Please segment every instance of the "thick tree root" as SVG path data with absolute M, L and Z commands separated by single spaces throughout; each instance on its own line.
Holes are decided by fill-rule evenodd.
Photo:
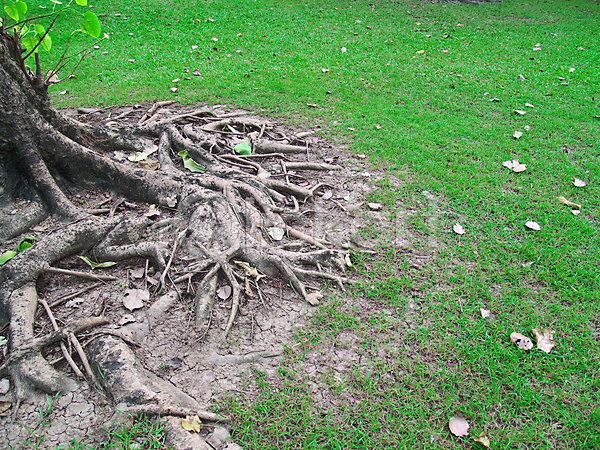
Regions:
M 196 327 L 202 328 L 210 324 L 217 287 L 225 283 L 231 287 L 231 312 L 225 327 L 225 337 L 231 332 L 242 301 L 249 291 L 249 279 L 253 279 L 258 289 L 261 277 L 275 277 L 292 286 L 300 297 L 315 306 L 323 294 L 306 281 L 317 279 L 336 282 L 343 290 L 348 254 L 332 247 L 323 236 L 312 236 L 289 223 L 307 212 L 305 204 L 327 185 L 319 183 L 296 184 L 289 181 L 303 178 L 291 170 L 334 171 L 342 168 L 327 161 L 312 161 L 304 135 L 284 136 L 269 123 L 237 112 L 218 115 L 206 107 L 174 115 L 167 112 L 172 101 L 155 103 L 133 126 L 120 126 L 119 121 L 135 115 L 133 108 L 109 120 L 110 127 L 92 126 L 61 115 L 51 106 L 43 80 L 26 72 L 15 38 L 0 30 L 0 178 L 10 173 L 8 188 L 0 190 L 0 208 L 11 204 L 20 196 L 18 186 L 25 186 L 32 205 L 22 219 L 0 222 L 0 241 L 27 229 L 48 214 L 67 222 L 0 267 L 0 325 L 10 324 L 10 355 L 0 369 L 0 376 L 11 374 L 19 401 L 28 398 L 38 389 L 51 394 L 74 388 L 77 383 L 60 374 L 42 356 L 42 347 L 59 341 L 64 355 L 76 374 L 101 385 L 116 403 L 125 404 L 134 412 L 180 415 L 191 410 L 209 420 L 221 420 L 203 411 L 195 400 L 143 368 L 117 331 L 128 342 L 141 343 L 160 316 L 180 297 L 172 291 L 160 298 L 148 311 L 148 321 L 97 335 L 89 343 L 86 356 L 72 329 L 61 327 L 53 320 L 54 333 L 34 339 L 33 328 L 38 302 L 35 282 L 44 272 L 110 281 L 110 277 L 57 268 L 52 265 L 66 257 L 87 254 L 95 261 L 117 261 L 132 258 L 151 260 L 160 276 L 157 292 L 179 290 L 181 281 L 196 289 L 194 305 Z M 141 202 L 176 213 L 166 225 L 175 225 L 179 236 L 171 245 L 142 238 L 152 219 L 140 214 L 119 215 L 118 206 L 121 201 Z M 121 199 L 110 208 L 84 209 L 74 204 L 65 187 L 71 185 L 111 192 Z M 171 273 L 181 251 L 188 254 L 187 266 L 174 283 Z M 237 155 L 233 149 L 241 137 L 252 145 L 253 155 Z M 177 153 L 183 152 L 201 167 L 200 173 L 190 173 Z M 144 153 L 147 165 L 137 165 L 126 160 L 122 152 Z M 63 341 L 71 342 L 84 369 L 80 370 Z M 104 318 L 91 318 L 79 328 L 104 324 Z M 297 252 L 286 250 L 282 244 L 299 243 Z M 52 306 L 42 302 L 49 317 L 53 319 Z M 274 170 L 273 160 L 282 167 Z

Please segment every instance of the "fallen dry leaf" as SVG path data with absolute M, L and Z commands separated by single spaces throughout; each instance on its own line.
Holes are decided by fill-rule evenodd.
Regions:
M 172 87 L 170 88 L 171 92 L 176 93 L 178 90 L 178 88 L 176 87 Z
M 490 317 L 490 311 L 482 308 L 480 308 L 480 311 L 482 318 L 486 318 Z
M 564 197 L 560 196 L 562 197 L 557 197 L 558 201 L 572 208 L 581 210 L 581 205 L 579 204 L 577 204 L 568 200 Z
M 465 231 L 463 227 L 459 223 L 455 223 L 453 227 L 453 231 L 457 234 L 461 235 L 465 234 Z
M 234 263 L 241 267 L 245 270 L 247 276 L 253 277 L 257 282 L 262 278 L 266 276 L 261 274 L 260 274 L 257 269 L 251 266 L 247 262 L 241 261 L 234 261 Z
M 525 115 L 526 113 L 526 111 L 520 110 L 513 110 L 519 115 Z
M 530 103 L 525 103 L 526 108 L 527 107 L 534 108 L 534 107 L 535 106 Z
M 529 350 L 533 348 L 533 342 L 527 337 L 519 333 L 514 332 L 510 334 L 510 338 L 511 342 L 515 344 L 520 348 L 524 350 Z
M 481 445 L 485 448 L 491 448 L 490 445 L 491 445 L 490 440 L 484 432 L 481 432 L 479 436 L 480 437 L 475 437 L 473 440 Z
M 535 327 L 532 331 L 537 343 L 537 348 L 547 353 L 549 353 L 555 345 L 553 338 L 554 330 L 550 329 L 546 329 L 542 330 L 540 327 Z
M 528 168 L 525 164 L 521 164 L 518 160 L 511 160 L 513 161 L 508 160 L 503 162 L 503 166 L 508 168 L 512 170 L 514 172 L 519 173 L 524 171 Z
M 571 73 L 575 72 L 576 69 L 574 68 L 570 68 L 569 71 Z
M 526 227 L 536 231 L 540 231 L 541 229 L 540 225 L 537 222 L 533 221 L 529 221 L 525 223 L 525 225 Z
M 145 213 L 145 216 L 149 217 L 160 216 L 160 211 L 155 207 L 157 206 L 153 204 L 149 206 L 149 209 L 147 213 Z
M 123 306 L 131 311 L 141 308 L 144 306 L 144 302 L 149 300 L 150 296 L 149 291 L 145 290 L 137 289 L 129 289 L 125 291 L 125 296 L 123 299 Z
M 182 418 L 182 427 L 187 430 L 190 431 L 198 433 L 201 431 L 201 427 L 202 423 L 197 415 L 191 416 L 189 415 L 184 418 Z
M 420 50 L 415 53 L 419 54 L 424 54 L 425 52 L 425 50 Z
M 383 206 L 379 203 L 367 203 L 368 207 L 372 210 L 381 210 Z
M 270 227 L 272 228 L 268 228 L 268 233 L 271 238 L 276 241 L 278 241 L 282 240 L 285 235 L 285 231 L 283 228 L 275 227 Z
M 222 286 L 217 292 L 217 295 L 220 299 L 225 300 L 229 298 L 232 292 L 232 288 L 228 285 L 224 285 L 226 286 Z
M 328 200 L 332 198 L 333 196 L 332 192 L 331 191 L 327 191 L 322 195 L 322 199 L 324 200 Z
M 577 187 L 583 187 L 587 186 L 587 183 L 580 179 L 576 178 L 575 178 L 573 182 L 573 185 Z
M 518 131 L 514 131 L 513 136 L 515 139 L 519 139 L 523 134 L 522 132 Z
M 132 315 L 131 314 L 127 314 L 123 316 L 118 323 L 118 325 L 122 326 L 128 323 L 136 322 L 136 318 Z
M 0 401 L 0 415 L 4 415 L 5 412 L 9 410 L 12 406 L 12 402 L 6 401 Z
M 306 299 L 307 302 L 312 305 L 315 306 L 319 304 L 319 300 L 323 298 L 323 296 L 320 292 L 316 291 L 309 294 L 307 294 Z
M 329 69 L 327 68 L 323 68 L 320 70 L 324 73 L 330 72 L 329 71 Z
M 450 430 L 452 434 L 458 437 L 466 436 L 468 435 L 468 431 L 470 427 L 466 419 L 458 416 L 453 416 L 449 421 L 448 425 Z
M 578 209 L 573 209 L 572 208 L 571 213 L 576 216 L 580 214 L 582 212 Z
M 145 268 L 144 267 L 140 267 L 130 271 L 131 276 L 135 279 L 139 279 L 143 277 L 145 272 Z

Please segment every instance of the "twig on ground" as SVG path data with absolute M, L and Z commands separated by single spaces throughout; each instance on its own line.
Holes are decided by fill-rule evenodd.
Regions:
M 70 270 L 51 267 L 45 269 L 46 272 L 57 274 L 74 276 L 82 278 L 94 280 L 99 281 L 116 281 L 117 279 L 116 277 L 105 275 L 97 275 L 89 273 L 74 271 Z

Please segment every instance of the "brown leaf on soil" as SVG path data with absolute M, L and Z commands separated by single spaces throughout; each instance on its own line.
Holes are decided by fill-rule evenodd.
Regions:
M 144 302 L 149 300 L 150 296 L 149 292 L 147 290 L 135 289 L 126 290 L 125 295 L 123 302 L 124 307 L 132 311 L 136 309 L 142 308 L 144 306 Z
M 555 345 L 553 338 L 554 330 L 550 329 L 546 329 L 542 330 L 540 327 L 535 327 L 532 331 L 537 343 L 537 348 L 547 353 L 549 353 Z
M 313 306 L 315 306 L 319 304 L 319 300 L 323 298 L 323 295 L 318 291 L 316 291 L 311 293 L 306 296 L 306 301 Z
M 368 207 L 372 210 L 378 211 L 376 210 L 381 210 L 383 206 L 379 203 L 367 203 Z
M 527 337 L 519 333 L 513 332 L 510 336 L 510 340 L 520 348 L 524 350 L 529 350 L 533 348 L 533 342 Z
M 12 403 L 8 401 L 0 401 L 0 415 L 5 415 L 2 413 L 4 413 L 10 409 L 12 407 Z
M 220 299 L 225 300 L 229 298 L 232 292 L 232 287 L 228 285 L 224 285 L 226 286 L 222 286 L 217 292 L 217 295 Z
M 201 431 L 201 427 L 202 423 L 197 415 L 191 416 L 190 417 L 189 415 L 184 418 L 182 418 L 182 427 L 187 430 L 190 431 L 198 433 Z
M 468 435 L 468 431 L 470 427 L 466 419 L 458 416 L 453 416 L 449 421 L 448 425 L 450 430 L 452 434 L 458 437 L 466 436 Z

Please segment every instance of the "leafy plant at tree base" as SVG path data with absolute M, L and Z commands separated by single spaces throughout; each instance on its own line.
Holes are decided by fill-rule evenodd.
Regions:
M 96 39 L 100 39 L 101 27 L 98 17 L 91 11 L 82 12 L 74 7 L 73 3 L 83 8 L 87 6 L 87 0 L 81 0 L 69 1 L 65 6 L 58 0 L 50 0 L 53 8 L 49 14 L 26 17 L 28 6 L 24 1 L 19 0 L 3 7 L 7 17 L 0 18 L 0 31 L 5 32 L 12 32 L 13 37 L 26 49 L 21 57 L 24 63 L 30 56 L 35 55 L 36 61 L 37 77 L 41 75 L 39 66 L 38 53 L 40 47 L 48 52 L 52 50 L 52 40 L 50 32 L 59 16 L 64 13 L 68 13 L 76 15 L 79 21 L 79 27 L 70 34 L 79 33 L 87 34 Z M 53 70 L 47 74 L 46 82 L 60 70 L 71 57 L 67 55 L 66 51 Z M 46 28 L 39 21 L 46 18 L 52 18 L 50 25 Z M 82 60 L 86 55 L 85 51 L 79 53 Z M 108 39 L 108 35 L 105 33 L 103 39 Z

